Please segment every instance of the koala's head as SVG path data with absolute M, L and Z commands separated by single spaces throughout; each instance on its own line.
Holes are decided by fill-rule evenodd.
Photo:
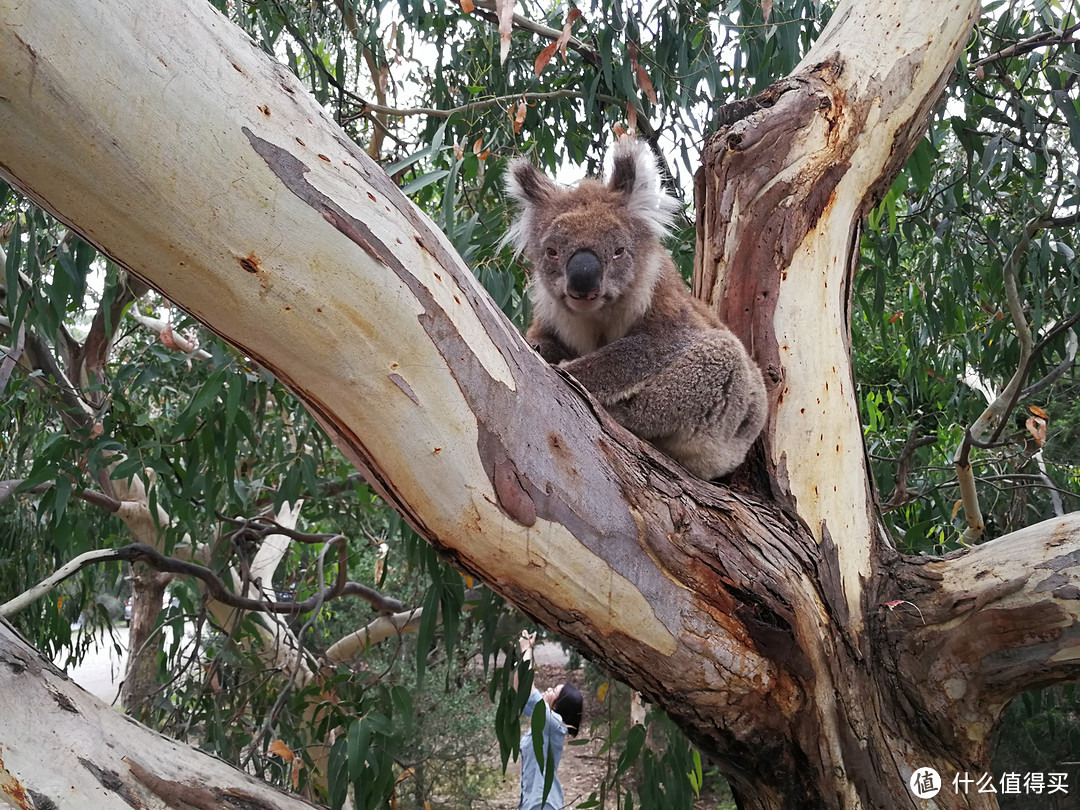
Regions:
M 577 314 L 599 313 L 631 291 L 647 285 L 650 291 L 658 272 L 662 247 L 660 243 L 678 207 L 678 202 L 663 191 L 654 157 L 645 143 L 635 139 L 623 139 L 613 148 L 612 171 L 606 182 L 586 178 L 573 188 L 559 187 L 524 159 L 513 160 L 508 171 L 507 190 L 522 208 L 506 239 L 525 255 L 532 268 L 532 284 L 559 306 Z

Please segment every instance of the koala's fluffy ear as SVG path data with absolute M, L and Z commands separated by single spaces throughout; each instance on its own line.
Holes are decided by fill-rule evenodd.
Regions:
M 526 158 L 516 158 L 508 163 L 505 181 L 508 195 L 520 204 L 521 210 L 508 229 L 499 246 L 512 245 L 518 254 L 526 250 L 532 237 L 532 231 L 536 209 L 551 198 L 557 191 L 555 184 L 538 170 Z
M 555 190 L 555 184 L 537 169 L 525 158 L 516 158 L 508 164 L 506 176 L 506 188 L 511 197 L 523 206 L 537 205 L 546 201 Z
M 679 206 L 679 202 L 664 190 L 655 158 L 645 141 L 635 138 L 624 138 L 617 141 L 612 151 L 612 171 L 608 184 L 611 190 L 621 192 L 626 196 L 628 210 L 643 221 L 660 238 L 665 236 Z

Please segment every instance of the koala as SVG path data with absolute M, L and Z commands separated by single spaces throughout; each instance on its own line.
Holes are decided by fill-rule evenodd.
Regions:
M 510 162 L 506 184 L 508 193 L 521 207 L 505 238 L 525 257 L 530 267 L 529 291 L 534 315 L 525 337 L 544 359 L 570 372 L 627 429 L 649 442 L 704 480 L 723 476 L 739 466 L 762 429 L 768 412 L 762 374 L 740 341 L 708 307 L 691 295 L 661 242 L 679 206 L 662 188 L 657 164 L 645 142 L 626 138 L 614 145 L 611 175 L 606 182 L 588 177 L 571 189 L 558 186 L 521 157 Z

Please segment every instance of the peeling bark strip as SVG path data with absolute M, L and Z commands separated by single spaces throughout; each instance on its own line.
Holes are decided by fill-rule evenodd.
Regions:
M 505 508 L 508 514 L 524 526 L 529 527 L 535 525 L 537 517 L 535 504 L 529 496 L 522 482 L 516 467 L 510 458 L 496 460 L 494 464 L 494 481 L 495 489 L 501 505 Z
M 138 810 L 142 810 L 144 804 L 138 795 L 128 788 L 120 774 L 115 771 L 100 767 L 95 763 L 84 757 L 79 757 L 79 763 L 96 778 L 103 788 L 118 795 L 128 804 Z
M 201 810 L 220 810 L 237 807 L 247 810 L 275 810 L 278 804 L 266 801 L 234 788 L 208 789 L 200 785 L 191 785 L 157 776 L 133 759 L 126 757 L 124 761 L 128 764 L 132 775 L 170 807 L 192 807 Z
M 393 270 L 402 280 L 408 282 L 411 276 L 391 250 L 375 236 L 366 224 L 350 216 L 336 203 L 308 183 L 305 176 L 310 169 L 293 154 L 257 136 L 246 126 L 241 129 L 256 152 L 263 158 L 270 169 L 295 195 L 323 215 L 333 226 L 360 247 L 374 259 Z

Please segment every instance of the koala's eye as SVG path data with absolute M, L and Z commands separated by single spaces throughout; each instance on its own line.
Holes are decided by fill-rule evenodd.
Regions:
M 627 254 L 625 248 L 620 247 L 613 253 L 613 258 L 617 259 L 621 258 Z
M 558 250 L 552 247 L 548 247 L 546 250 L 546 256 L 553 259 L 558 258 Z

